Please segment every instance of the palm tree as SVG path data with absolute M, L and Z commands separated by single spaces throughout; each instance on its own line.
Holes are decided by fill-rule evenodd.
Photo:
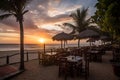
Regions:
M 24 63 L 24 35 L 23 20 L 23 15 L 27 12 L 29 11 L 27 10 L 25 10 L 26 5 L 32 0 L 2 0 L 0 3 L 0 12 L 1 12 L 0 16 L 0 20 L 6 19 L 7 18 L 11 16 L 14 16 L 15 17 L 17 22 L 19 23 L 20 27 L 20 65 L 19 69 L 21 70 L 25 70 Z
M 71 27 L 73 30 L 70 34 L 74 34 L 76 32 L 80 33 L 80 32 L 84 30 L 88 27 L 90 23 L 90 19 L 86 19 L 87 15 L 88 8 L 85 9 L 84 7 L 82 10 L 78 9 L 73 13 L 71 13 L 70 18 L 71 16 L 74 22 L 74 25 L 70 23 L 64 23 L 63 25 Z M 78 41 L 78 48 L 80 44 L 80 38 Z

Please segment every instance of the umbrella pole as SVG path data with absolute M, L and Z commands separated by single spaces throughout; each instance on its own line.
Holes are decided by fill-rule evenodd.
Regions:
M 104 47 L 105 45 L 105 40 L 103 43 Z
M 78 49 L 80 46 L 80 39 L 78 39 Z
M 65 47 L 65 40 L 64 42 L 64 49 Z
M 89 43 L 90 45 L 91 47 L 91 42 Z
M 68 48 L 67 43 L 67 39 L 65 42 L 65 48 L 67 46 Z
M 64 41 L 64 49 L 65 47 L 65 39 Z
M 62 47 L 62 39 L 61 41 L 61 49 Z
M 45 53 L 45 42 L 44 44 L 44 55 Z

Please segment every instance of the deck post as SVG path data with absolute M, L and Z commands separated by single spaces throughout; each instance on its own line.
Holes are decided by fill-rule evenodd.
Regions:
M 29 57 L 28 52 L 26 53 L 27 61 L 29 61 Z
M 40 52 L 38 50 L 38 59 L 40 65 Z
M 6 56 L 6 64 L 9 64 L 9 56 Z

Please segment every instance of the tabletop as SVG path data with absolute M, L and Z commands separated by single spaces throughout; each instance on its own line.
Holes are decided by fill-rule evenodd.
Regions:
M 47 55 L 56 55 L 58 53 L 56 52 L 51 52 L 53 53 L 49 52 L 44 53 Z
M 66 57 L 68 61 L 73 62 L 77 62 L 83 59 L 83 57 L 70 55 L 71 56 L 68 56 Z

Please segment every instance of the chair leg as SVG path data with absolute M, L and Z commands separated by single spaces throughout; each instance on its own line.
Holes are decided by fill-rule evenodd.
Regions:
M 65 80 L 67 80 L 67 74 L 65 74 L 64 79 Z
M 86 75 L 85 80 L 88 80 L 88 76 L 87 77 Z

